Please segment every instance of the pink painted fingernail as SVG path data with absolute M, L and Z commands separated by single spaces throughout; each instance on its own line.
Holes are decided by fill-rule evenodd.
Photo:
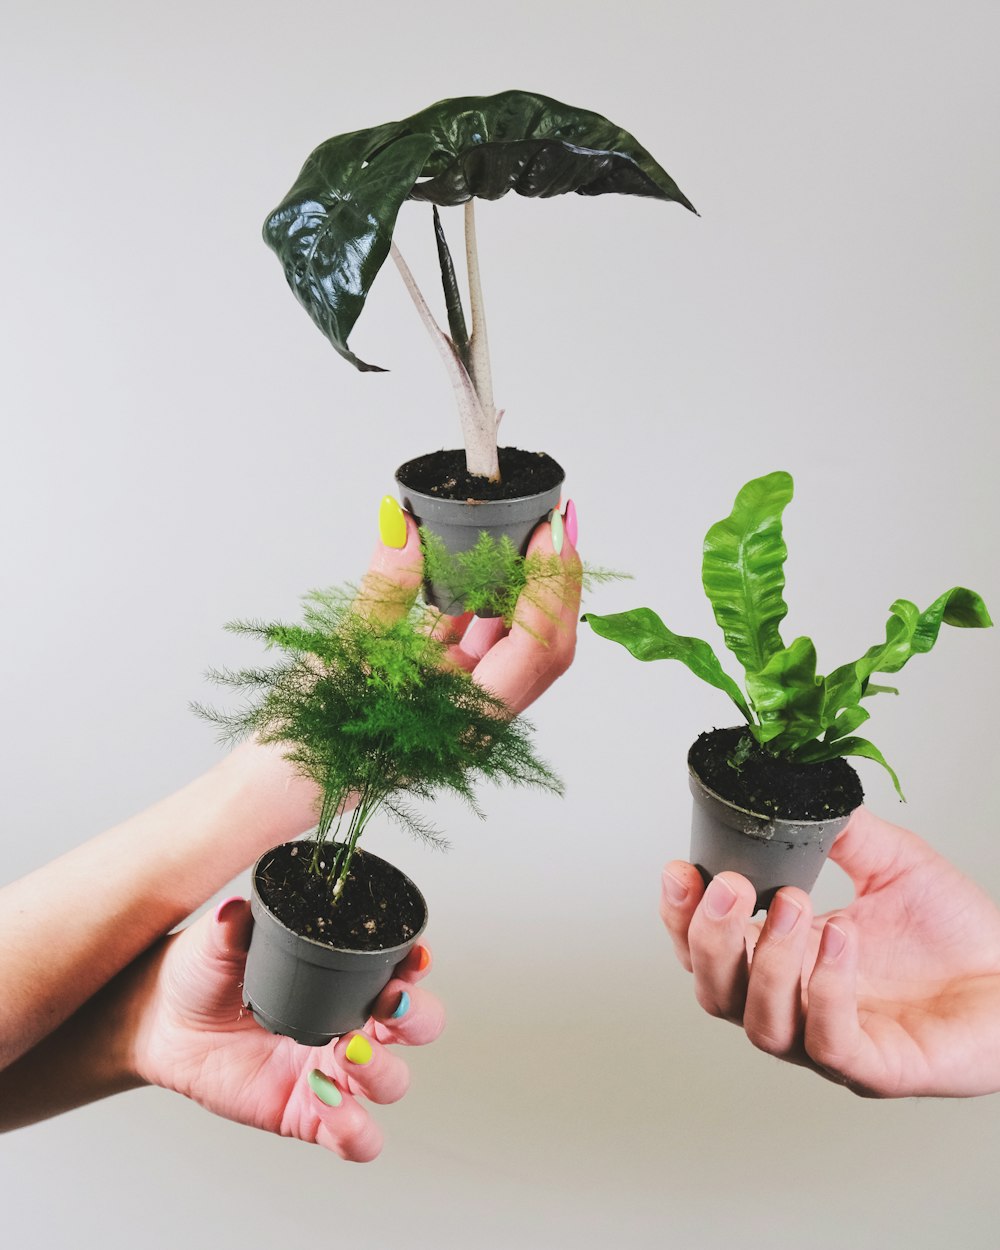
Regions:
M 576 548 L 578 536 L 578 524 L 577 513 L 574 501 L 571 498 L 567 503 L 564 516 L 565 534 L 571 546 Z
M 847 942 L 846 933 L 833 922 L 829 922 L 823 930 L 820 947 L 820 958 L 825 963 L 834 963 L 842 954 Z
M 685 883 L 665 869 L 662 875 L 662 883 L 664 892 L 670 904 L 678 906 L 684 903 L 690 892 L 689 888 Z
M 234 909 L 234 904 L 245 904 L 245 899 L 241 896 L 237 895 L 229 898 L 220 903 L 215 912 L 215 922 L 220 923 L 230 915 Z
M 725 881 L 719 878 L 714 878 L 707 888 L 704 901 L 707 914 L 713 919 L 721 919 L 728 915 L 737 901 L 737 895 Z

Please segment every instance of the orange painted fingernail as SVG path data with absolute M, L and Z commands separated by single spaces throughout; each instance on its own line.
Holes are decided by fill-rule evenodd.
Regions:
M 428 968 L 431 962 L 430 952 L 423 946 L 421 945 L 416 948 L 415 954 L 417 962 L 417 971 L 423 972 Z

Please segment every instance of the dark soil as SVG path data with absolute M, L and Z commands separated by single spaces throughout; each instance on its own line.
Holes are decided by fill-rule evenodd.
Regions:
M 486 478 L 468 474 L 466 467 L 466 458 L 464 449 L 440 450 L 418 457 L 403 464 L 397 471 L 397 481 L 409 489 L 444 499 L 480 501 L 512 499 L 544 492 L 559 484 L 566 476 L 561 466 L 545 452 L 533 452 L 511 447 L 498 448 L 501 482 L 491 482 Z
M 691 748 L 687 761 L 705 786 L 724 799 L 756 814 L 783 819 L 825 820 L 847 815 L 862 803 L 863 792 L 857 772 L 843 759 L 811 764 L 797 764 L 761 748 L 744 727 L 715 730 L 701 734 Z M 748 738 L 752 746 L 745 760 L 738 767 L 731 762 L 739 740 Z
M 425 903 L 413 883 L 394 866 L 361 850 L 355 853 L 349 878 L 336 905 L 332 903 L 330 887 L 324 876 L 308 872 L 314 843 L 306 841 L 280 846 L 263 859 L 255 878 L 261 899 L 280 921 L 295 932 L 335 948 L 367 951 L 388 949 L 406 942 L 421 928 L 425 918 Z

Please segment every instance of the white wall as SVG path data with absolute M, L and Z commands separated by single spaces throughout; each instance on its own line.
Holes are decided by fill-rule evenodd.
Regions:
M 550 450 L 567 466 L 585 556 L 636 576 L 591 597 L 595 611 L 650 603 L 684 633 L 714 631 L 698 582 L 700 538 L 746 478 L 782 466 L 795 474 L 798 495 L 788 512 L 790 632 L 812 632 L 828 669 L 874 642 L 897 595 L 925 603 L 956 582 L 975 586 L 1000 613 L 997 538 L 998 106 L 995 3 L 726 1 L 384 5 L 5 0 L 0 41 L 0 409 L 2 416 L 4 879 L 11 879 L 173 788 L 216 758 L 211 732 L 187 712 L 206 666 L 235 656 L 220 623 L 240 614 L 293 613 L 302 590 L 358 575 L 374 540 L 377 503 L 400 460 L 457 438 L 446 381 L 393 272 L 382 275 L 353 342 L 392 373 L 358 376 L 334 355 L 292 299 L 258 229 L 313 145 L 329 135 L 403 116 L 441 97 L 522 86 L 606 113 L 660 157 L 703 214 L 628 198 L 485 204 L 479 218 L 497 391 L 510 441 Z M 227 1124 L 162 1091 L 140 1091 L 0 1140 L 0 1196 L 11 1246 L 234 1247 L 265 1241 L 490 1250 L 584 1247 L 938 1247 L 960 1226 L 963 1247 L 994 1247 L 997 1102 L 869 1104 L 755 1052 L 737 1031 L 700 1015 L 655 915 L 660 864 L 686 849 L 684 751 L 698 729 L 729 719 L 724 698 L 673 666 L 641 667 L 588 634 L 572 672 L 536 709 L 540 746 L 567 779 L 566 801 L 488 792 L 486 825 L 442 807 L 455 849 L 443 858 L 378 829 L 371 843 L 417 877 L 431 903 L 436 989 L 448 1003 L 451 1025 L 439 1044 L 412 1056 L 413 1089 L 402 1105 L 378 1111 L 389 1143 L 377 1165 L 352 1169 L 322 1152 Z M 871 729 L 910 793 L 902 811 L 878 769 L 861 766 L 872 807 L 919 830 L 1000 898 L 993 788 L 1000 636 L 947 632 L 933 657 L 913 663 Z M 418 206 L 405 207 L 401 239 L 417 271 L 432 275 L 429 229 Z M 834 867 L 817 888 L 821 903 L 848 897 Z

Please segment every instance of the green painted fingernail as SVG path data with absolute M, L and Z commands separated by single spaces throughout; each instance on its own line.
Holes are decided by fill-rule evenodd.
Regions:
M 553 548 L 556 554 L 560 554 L 563 548 L 564 536 L 564 524 L 562 515 L 557 510 L 553 510 L 550 518 L 551 536 Z
M 312 1070 L 308 1076 L 308 1084 L 315 1095 L 326 1105 L 332 1107 L 339 1107 L 344 1099 L 335 1083 L 319 1070 Z

